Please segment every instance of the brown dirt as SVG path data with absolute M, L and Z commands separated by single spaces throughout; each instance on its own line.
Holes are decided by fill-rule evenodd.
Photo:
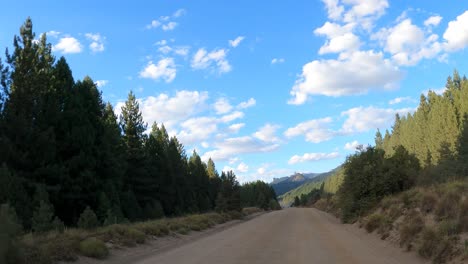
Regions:
M 203 233 L 191 233 L 187 236 L 158 239 L 138 248 L 126 250 L 113 251 L 111 257 L 104 261 L 97 261 L 89 259 L 80 259 L 79 263 L 107 263 L 114 264 L 127 263 L 148 264 L 152 263 L 165 264 L 179 263 L 184 264 L 219 264 L 250 263 L 254 264 L 273 263 L 289 263 L 293 264 L 312 263 L 323 263 L 376 264 L 383 263 L 388 264 L 427 263 L 413 252 L 408 253 L 395 246 L 351 225 L 343 225 L 334 217 L 312 208 L 292 208 L 261 215 L 249 221 L 242 222 L 230 222 Z

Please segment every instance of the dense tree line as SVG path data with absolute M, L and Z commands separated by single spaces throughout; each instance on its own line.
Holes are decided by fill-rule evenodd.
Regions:
M 65 58 L 55 59 L 45 34 L 36 41 L 31 20 L 27 19 L 14 40 L 12 53 L 7 49 L 5 62 L 0 61 L 1 90 L 0 97 L 0 204 L 10 204 L 2 210 L 2 214 L 13 211 L 16 219 L 28 230 L 43 231 L 68 225 L 98 225 L 155 218 L 167 215 L 176 215 L 213 210 L 240 210 L 240 187 L 233 172 L 218 174 L 213 161 L 203 162 L 195 150 L 189 158 L 177 137 L 170 137 L 162 124 L 153 124 L 149 130 L 143 119 L 136 96 L 130 92 L 121 112 L 121 116 L 117 117 L 111 104 L 103 102 L 101 93 L 91 78 L 75 81 Z
M 430 90 L 427 96 L 421 95 L 419 105 L 416 112 L 407 114 L 406 116 L 401 117 L 397 115 L 391 132 L 387 131 L 383 135 L 378 131 L 376 137 L 376 147 L 384 149 L 387 155 L 392 155 L 395 151 L 395 147 L 402 146 L 417 157 L 423 167 L 439 166 L 444 163 L 454 161 L 449 167 L 452 167 L 451 176 L 462 173 L 466 175 L 468 166 L 465 161 L 468 155 L 466 140 L 468 139 L 466 125 L 467 127 L 468 103 L 468 81 L 465 76 L 461 77 L 455 69 L 453 76 L 447 78 L 446 89 L 441 96 Z M 444 177 L 449 175 L 441 175 Z
M 255 181 L 257 182 L 252 182 L 242 185 L 240 194 L 241 196 L 241 205 L 244 207 L 257 207 L 261 208 L 265 210 L 275 210 L 280 207 L 277 199 L 276 194 L 272 186 L 262 181 Z
M 430 91 L 427 98 L 422 94 L 419 106 L 415 112 L 404 117 L 397 115 L 391 132 L 386 131 L 384 136 L 377 130 L 375 141 L 375 147 L 362 148 L 355 154 L 348 157 L 344 165 L 344 180 L 338 192 L 338 198 L 342 221 L 349 222 L 363 215 L 379 202 L 384 196 L 394 194 L 408 189 L 419 184 L 431 184 L 468 176 L 468 81 L 466 77 L 461 77 L 456 70 L 452 76 L 447 79 L 446 89 L 442 95 L 438 95 L 434 92 Z

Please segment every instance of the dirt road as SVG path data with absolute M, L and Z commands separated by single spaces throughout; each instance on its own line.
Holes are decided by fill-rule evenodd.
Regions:
M 287 209 L 262 215 L 254 219 L 173 249 L 159 253 L 134 263 L 141 264 L 209 264 L 264 264 L 280 263 L 284 264 L 323 263 L 371 264 L 386 263 L 402 264 L 409 263 L 425 263 L 413 254 L 406 253 L 372 236 L 366 234 L 350 226 L 342 225 L 334 218 L 324 213 L 314 209 L 301 209 Z

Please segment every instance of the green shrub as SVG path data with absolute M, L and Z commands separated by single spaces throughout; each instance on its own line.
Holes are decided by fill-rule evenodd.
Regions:
M 459 211 L 460 197 L 461 199 L 460 194 L 457 193 L 452 191 L 449 191 L 443 195 L 440 201 L 437 205 L 435 210 L 435 214 L 439 220 L 448 219 L 453 219 L 457 217 Z
M 455 244 L 455 240 L 452 238 L 444 237 L 443 239 L 439 241 L 438 245 L 433 257 L 433 263 L 438 264 L 446 263 L 451 257 L 454 253 L 456 249 Z
M 375 213 L 368 217 L 368 218 L 365 224 L 365 229 L 370 233 L 379 228 L 382 223 L 384 219 L 384 216 L 380 214 Z
M 154 221 L 150 221 L 137 223 L 134 227 L 138 230 L 139 230 L 148 235 L 155 236 L 161 236 L 166 235 L 169 233 L 169 229 L 167 225 L 166 221 L 158 220 Z
M 52 223 L 54 214 L 54 210 L 52 205 L 47 201 L 41 200 L 40 203 L 39 207 L 34 211 L 32 219 L 32 227 L 33 231 L 38 232 L 45 232 L 50 230 L 54 228 Z
M 96 215 L 91 209 L 89 206 L 87 206 L 81 215 L 78 221 L 78 226 L 79 228 L 88 229 L 93 229 L 99 226 L 99 222 Z
M 18 250 L 16 237 L 21 231 L 21 227 L 18 222 L 15 210 L 7 204 L 1 204 L 0 207 L 0 263 L 16 263 L 20 256 Z
M 109 251 L 104 242 L 96 238 L 92 237 L 84 240 L 79 244 L 79 250 L 81 254 L 85 256 L 99 259 L 103 259 L 108 256 L 109 252 Z
M 52 224 L 54 230 L 59 233 L 64 233 L 65 227 L 64 223 L 56 216 L 53 221 Z
M 424 226 L 424 222 L 422 217 L 419 212 L 415 211 L 410 211 L 406 217 L 405 215 L 405 217 L 400 228 L 400 245 L 402 246 L 406 246 L 408 250 L 409 249 L 411 248 L 411 244 L 415 238 L 416 234 L 417 235 L 423 230 Z
M 269 201 L 268 208 L 271 210 L 280 210 L 281 208 L 281 207 L 277 200 L 272 199 Z
M 256 213 L 262 212 L 263 210 L 257 207 L 247 207 L 242 209 L 242 213 L 247 216 L 248 215 L 250 215 Z
M 141 244 L 145 242 L 146 238 L 145 233 L 127 225 L 115 224 L 117 225 L 106 226 L 100 234 L 100 236 L 106 241 L 112 240 L 113 242 L 124 246 L 131 247 L 135 246 L 137 244 Z

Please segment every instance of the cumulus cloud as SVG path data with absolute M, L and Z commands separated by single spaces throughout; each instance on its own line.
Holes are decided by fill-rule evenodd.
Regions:
M 309 95 L 341 96 L 348 95 L 364 94 L 371 90 L 388 90 L 398 87 L 398 84 L 402 77 L 400 70 L 390 61 L 384 58 L 382 53 L 371 51 L 356 51 L 347 57 L 336 60 L 332 59 L 328 60 L 315 60 L 304 65 L 300 78 L 297 80 L 290 93 L 293 97 L 288 103 L 297 105 L 305 103 Z
M 456 20 L 449 22 L 446 30 L 443 35 L 443 38 L 446 40 L 445 47 L 448 51 L 456 51 L 465 48 L 468 44 L 468 11 L 465 11 L 462 15 L 457 16 Z
M 355 141 L 349 142 L 345 144 L 344 149 L 352 151 L 356 150 L 361 144 L 356 140 Z
M 194 144 L 194 143 L 206 140 L 210 138 L 210 136 L 218 130 L 217 124 L 218 122 L 216 118 L 210 117 L 195 117 L 197 118 L 192 118 L 185 121 L 180 125 L 182 129 L 177 135 L 178 139 L 185 144 L 190 145 Z
M 271 64 L 280 64 L 285 62 L 285 59 L 283 58 L 273 58 L 271 62 Z
M 206 152 L 202 157 L 203 160 L 207 160 L 211 157 L 214 161 L 224 161 L 237 156 L 241 154 L 262 153 L 271 152 L 279 148 L 279 144 L 274 144 L 268 143 L 261 141 L 249 136 L 244 136 L 242 137 L 227 138 L 219 142 L 215 142 L 214 145 L 216 149 Z
M 225 114 L 229 112 L 233 109 L 233 107 L 226 98 L 220 98 L 215 102 L 214 107 L 217 114 Z
M 254 98 L 250 98 L 250 99 L 244 102 L 241 102 L 237 107 L 240 109 L 246 109 L 256 105 L 256 100 Z
M 180 123 L 197 114 L 205 108 L 208 97 L 208 92 L 190 91 L 183 90 L 177 92 L 174 96 L 164 93 L 162 93 L 157 96 L 150 96 L 145 98 L 139 99 L 140 107 L 144 120 L 150 125 L 156 122 L 160 124 L 164 123 L 167 128 L 173 127 L 175 125 Z M 124 102 L 119 102 L 116 106 L 116 113 L 119 115 Z
M 317 161 L 329 159 L 334 159 L 340 156 L 338 152 L 333 152 L 331 153 L 306 153 L 301 156 L 297 155 L 292 156 L 287 163 L 291 164 L 295 164 L 304 162 Z
M 327 40 L 323 46 L 319 50 L 319 54 L 334 53 L 353 51 L 358 50 L 361 44 L 359 39 L 356 35 L 351 32 L 354 26 L 352 24 L 348 24 L 344 26 L 342 26 L 336 23 L 332 23 L 327 21 L 322 27 L 316 29 L 314 32 L 317 35 L 323 35 L 327 37 Z
M 390 109 L 392 108 L 378 108 L 371 106 L 368 107 L 358 107 L 350 109 L 341 113 L 342 116 L 346 116 L 347 118 L 343 124 L 342 129 L 342 133 L 352 133 L 363 132 L 373 130 L 390 126 L 394 121 L 395 116 L 397 113 L 401 116 L 404 116 L 408 113 L 416 111 L 414 108 Z
M 427 27 L 432 26 L 438 26 L 442 20 L 442 17 L 438 15 L 434 16 L 432 16 L 427 19 L 424 21 L 424 25 Z
M 162 29 L 165 31 L 171 31 L 175 29 L 178 24 L 179 23 L 175 22 L 172 21 L 166 24 L 162 25 Z
M 52 47 L 52 50 L 60 52 L 64 54 L 68 54 L 79 53 L 82 51 L 82 46 L 81 44 L 76 38 L 72 37 L 62 37 L 57 44 Z
M 393 99 L 389 101 L 389 104 L 392 105 L 401 103 L 406 102 L 414 102 L 414 101 L 411 97 L 407 96 L 409 97 L 398 97 Z
M 289 128 L 285 131 L 284 135 L 289 138 L 300 136 L 304 136 L 306 141 L 309 142 L 318 143 L 329 140 L 335 136 L 336 132 L 329 128 L 329 126 L 333 121 L 331 117 L 325 117 L 327 118 L 315 119 L 300 123 L 294 127 Z
M 234 48 L 235 48 L 246 38 L 243 36 L 239 36 L 233 40 L 229 40 L 229 45 Z
M 392 54 L 393 60 L 399 65 L 411 66 L 417 64 L 420 60 L 434 58 L 442 51 L 442 47 L 438 41 L 438 37 L 435 33 L 426 35 L 425 31 L 412 23 L 411 19 L 408 18 L 403 20 L 395 26 L 391 28 L 382 28 L 379 32 L 372 36 L 372 38 L 380 41 L 384 46 L 384 50 Z
M 228 131 L 231 133 L 238 133 L 240 129 L 244 127 L 245 125 L 245 123 L 235 123 L 237 124 L 233 124 L 228 127 Z
M 91 41 L 91 42 L 89 46 L 90 50 L 95 53 L 104 51 L 105 47 L 104 46 L 105 37 L 104 37 L 98 33 L 86 33 L 85 35 L 88 40 Z
M 227 54 L 227 50 L 223 49 L 216 49 L 210 52 L 203 48 L 200 48 L 195 54 L 192 59 L 191 67 L 196 70 L 206 69 L 210 69 L 221 74 L 231 71 L 231 66 L 226 58 Z
M 99 80 L 95 81 L 95 83 L 98 88 L 101 88 L 109 83 L 109 81 L 107 80 Z
M 176 18 L 180 17 L 186 14 L 187 13 L 185 9 L 178 9 L 175 13 L 174 11 L 173 17 Z
M 141 71 L 139 75 L 143 78 L 147 78 L 155 80 L 163 79 L 165 82 L 169 83 L 173 81 L 175 79 L 176 75 L 176 67 L 173 59 L 171 58 L 164 58 L 159 61 L 155 64 L 151 61 L 149 61 L 146 67 Z
M 250 167 L 246 164 L 242 162 L 237 166 L 237 171 L 241 173 L 245 173 L 248 172 L 249 168 Z
M 339 5 L 339 0 L 322 0 L 325 5 L 326 8 L 328 13 L 328 17 L 333 20 L 337 20 L 341 19 L 341 17 L 344 11 L 344 7 L 341 5 Z
M 267 142 L 277 142 L 280 140 L 279 139 L 276 135 L 277 130 L 281 127 L 278 125 L 270 124 L 266 124 L 253 134 L 254 137 L 262 141 Z
M 222 116 L 220 120 L 225 123 L 228 123 L 233 121 L 237 119 L 239 119 L 244 117 L 244 113 L 239 111 L 236 111 L 229 114 Z

